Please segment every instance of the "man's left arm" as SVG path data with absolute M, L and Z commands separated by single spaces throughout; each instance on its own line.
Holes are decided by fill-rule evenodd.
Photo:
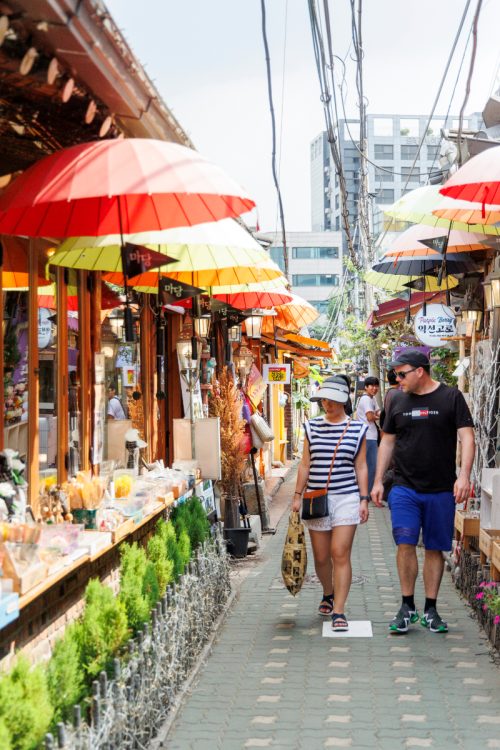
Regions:
M 461 466 L 459 474 L 455 483 L 453 491 L 455 498 L 457 504 L 464 502 L 469 498 L 470 490 L 470 476 L 475 454 L 475 444 L 474 431 L 473 427 L 462 427 L 457 430 L 461 445 Z

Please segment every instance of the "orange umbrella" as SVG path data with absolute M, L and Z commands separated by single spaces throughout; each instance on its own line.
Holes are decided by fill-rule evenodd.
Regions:
M 454 173 L 440 189 L 440 194 L 457 199 L 480 203 L 482 207 L 481 213 L 484 222 L 487 204 L 496 207 L 500 206 L 500 145 L 485 150 L 465 163 L 458 171 Z
M 29 288 L 29 245 L 27 240 L 18 237 L 4 236 L 1 240 L 2 251 L 0 254 L 3 258 L 0 262 L 2 275 L 2 286 L 3 290 L 20 290 Z M 41 252 L 38 271 L 39 272 L 38 281 L 38 286 L 48 286 L 51 282 L 44 277 L 44 270 L 46 259 Z
M 264 317 L 262 329 L 262 332 L 266 334 L 273 334 L 274 328 L 280 328 L 287 331 L 296 332 L 307 326 L 319 317 L 319 312 L 314 306 L 300 296 L 294 294 L 291 301 L 289 303 L 275 307 L 276 315 L 274 316 Z
M 475 208 L 472 203 L 470 207 L 446 208 L 434 210 L 432 213 L 438 217 L 454 222 L 460 222 L 472 225 L 482 224 L 485 225 L 493 225 L 500 221 L 500 210 L 485 206 L 484 209 L 480 208 Z

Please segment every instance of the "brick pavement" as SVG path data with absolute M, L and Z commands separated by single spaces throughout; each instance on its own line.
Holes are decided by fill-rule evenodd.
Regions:
M 400 605 L 399 589 L 388 509 L 372 509 L 369 523 L 358 530 L 352 559 L 355 578 L 346 612 L 351 619 L 371 619 L 374 633 L 373 639 L 334 639 L 321 637 L 322 620 L 316 613 L 321 591 L 314 577 L 311 555 L 308 568 L 310 578 L 296 599 L 291 597 L 281 583 L 280 560 L 287 519 L 283 517 L 275 537 L 269 537 L 258 564 L 250 563 L 240 594 L 228 616 L 210 656 L 175 721 L 164 745 L 169 750 L 234 750 L 263 747 L 313 750 L 321 748 L 375 748 L 381 750 L 424 748 L 476 750 L 500 747 L 500 671 L 490 658 L 488 643 L 454 588 L 449 573 L 445 573 L 439 603 L 440 614 L 450 623 L 448 635 L 432 634 L 416 624 L 406 636 L 389 636 L 386 625 Z M 290 493 L 291 476 L 278 493 L 277 503 Z M 416 592 L 419 607 L 424 603 L 421 582 Z

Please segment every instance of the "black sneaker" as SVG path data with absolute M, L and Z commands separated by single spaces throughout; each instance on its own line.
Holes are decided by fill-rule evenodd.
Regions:
M 431 607 L 427 612 L 425 612 L 420 621 L 421 625 L 424 627 L 429 628 L 430 631 L 436 633 L 448 633 L 448 624 L 442 620 L 437 611 L 435 607 Z
M 419 615 L 417 610 L 411 610 L 407 604 L 402 604 L 397 614 L 389 625 L 390 632 L 397 633 L 408 633 L 409 625 L 419 621 Z

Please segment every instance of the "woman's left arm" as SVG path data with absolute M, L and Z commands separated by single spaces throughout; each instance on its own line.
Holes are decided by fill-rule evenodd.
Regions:
M 366 438 L 364 437 L 354 462 L 354 465 L 360 496 L 368 496 L 368 469 L 366 461 Z M 365 523 L 368 519 L 369 513 L 367 500 L 361 500 L 360 505 L 360 513 L 361 523 Z

